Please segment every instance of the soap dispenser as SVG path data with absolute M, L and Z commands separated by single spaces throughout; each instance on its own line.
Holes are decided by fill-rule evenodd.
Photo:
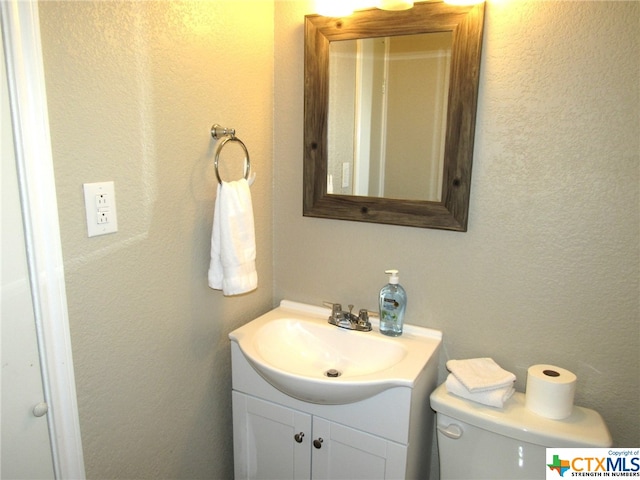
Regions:
M 404 316 L 407 300 L 407 295 L 404 289 L 399 283 L 399 279 L 398 270 L 387 270 L 385 273 L 389 275 L 389 282 L 380 290 L 379 299 L 380 333 L 393 337 L 402 335 L 403 329 Z

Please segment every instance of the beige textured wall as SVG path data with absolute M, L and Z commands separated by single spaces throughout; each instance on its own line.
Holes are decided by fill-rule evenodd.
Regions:
M 311 303 L 329 300 L 374 309 L 378 290 L 385 283 L 385 268 L 398 268 L 409 298 L 406 322 L 442 329 L 446 338 L 443 359 L 490 356 L 517 375 L 519 391 L 524 388 L 528 365 L 547 362 L 570 369 L 579 376 L 576 403 L 599 410 L 610 426 L 616 446 L 640 445 L 640 380 L 639 243 L 640 87 L 639 2 L 491 1 L 487 3 L 469 226 L 467 234 L 302 217 L 303 16 L 314 8 L 311 0 L 275 2 L 275 126 L 287 136 L 274 144 L 274 230 L 275 299 L 288 298 Z
M 81 427 L 87 475 L 93 479 L 231 478 L 233 473 L 231 413 L 229 331 L 272 307 L 272 210 L 273 2 L 248 1 L 184 2 L 46 1 L 39 4 L 55 169 Z M 216 181 L 213 166 L 213 143 L 208 130 L 214 122 L 235 128 L 251 153 L 258 179 L 252 188 L 256 224 L 259 290 L 245 296 L 226 298 L 206 285 Z M 119 226 L 119 233 L 95 238 L 86 237 L 82 183 L 115 180 Z

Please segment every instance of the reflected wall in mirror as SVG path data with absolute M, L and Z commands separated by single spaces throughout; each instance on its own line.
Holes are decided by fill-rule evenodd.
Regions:
M 329 43 L 329 75 L 328 164 L 327 193 L 433 201 L 441 201 L 446 118 L 450 63 L 453 39 L 451 31 L 434 33 L 337 41 Z
M 357 12 L 349 17 L 337 18 L 307 15 L 305 22 L 304 215 L 308 216 L 466 231 L 484 11 L 484 4 L 463 7 L 431 2 L 420 2 L 408 11 L 390 12 L 374 9 Z

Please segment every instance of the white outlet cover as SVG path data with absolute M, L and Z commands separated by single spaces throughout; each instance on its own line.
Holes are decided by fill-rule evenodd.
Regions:
M 90 237 L 117 232 L 118 228 L 117 221 L 115 190 L 114 181 L 109 182 L 89 183 L 83 184 L 86 215 L 87 229 L 88 236 Z M 102 198 L 99 205 L 98 198 Z M 104 223 L 104 217 L 108 219 Z

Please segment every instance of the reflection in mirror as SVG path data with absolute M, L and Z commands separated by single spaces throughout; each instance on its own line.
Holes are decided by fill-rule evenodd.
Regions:
M 417 2 L 411 10 L 391 12 L 375 9 L 363 10 L 342 18 L 307 15 L 305 19 L 304 102 L 304 187 L 303 212 L 305 216 L 463 231 L 467 228 L 484 12 L 484 5 L 458 6 L 429 1 Z
M 449 74 L 452 46 L 452 32 L 436 32 L 427 34 L 357 39 L 331 42 L 329 46 L 329 73 L 328 160 L 327 193 L 432 201 L 441 201 Z

